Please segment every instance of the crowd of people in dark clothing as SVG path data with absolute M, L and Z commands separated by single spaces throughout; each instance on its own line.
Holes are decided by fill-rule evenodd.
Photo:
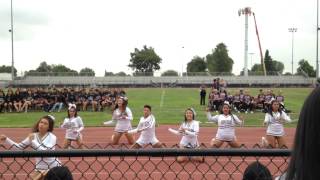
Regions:
M 242 88 L 238 90 L 233 93 L 231 90 L 227 90 L 225 81 L 218 78 L 213 80 L 213 82 L 210 93 L 208 95 L 208 106 L 211 111 L 218 111 L 222 104 L 226 101 L 232 106 L 235 111 L 239 113 L 242 112 L 248 113 L 252 113 L 257 110 L 259 110 L 263 112 L 267 112 L 270 106 L 271 100 L 277 100 L 280 104 L 282 110 L 286 112 L 291 112 L 285 108 L 284 101 L 284 97 L 281 90 L 279 91 L 277 95 L 273 93 L 273 90 L 269 89 L 260 89 L 258 95 L 254 96 L 255 95 L 250 94 L 249 90 L 243 89 Z M 200 87 L 200 105 L 205 105 L 206 94 L 206 88 L 204 85 Z
M 124 90 L 120 88 L 18 88 L 14 90 L 12 88 L 8 88 L 6 92 L 0 88 L 0 112 L 27 112 L 31 110 L 42 110 L 46 112 L 53 112 L 55 111 L 60 112 L 63 108 L 68 107 L 68 104 L 76 104 L 77 110 L 82 111 L 101 111 L 106 108 L 110 108 L 115 105 L 116 99 L 119 96 L 123 96 L 126 94 Z

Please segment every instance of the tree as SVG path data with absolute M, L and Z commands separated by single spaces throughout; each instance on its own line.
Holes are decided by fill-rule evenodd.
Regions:
M 92 68 L 84 67 L 86 68 L 81 69 L 79 73 L 80 76 L 95 76 L 95 74 L 94 70 L 90 69 Z
M 104 73 L 105 78 L 107 76 L 114 76 L 114 73 L 112 72 L 107 72 L 105 69 L 105 75 Z
M 229 57 L 227 48 L 225 44 L 223 43 L 221 43 L 216 46 L 216 47 L 212 52 L 212 53 L 207 55 L 206 58 L 207 65 L 209 72 L 211 72 L 219 74 L 226 73 L 231 74 L 233 63 L 234 63 L 232 59 Z
M 302 75 L 303 75 L 303 72 L 307 74 L 310 77 L 314 77 L 316 76 L 316 72 L 313 67 L 313 66 L 310 65 L 307 60 L 303 59 L 299 61 L 299 67 L 297 69 L 297 74 Z
M 136 72 L 133 74 L 138 75 L 148 75 L 153 76 L 153 72 L 160 69 L 160 64 L 162 60 L 156 53 L 152 47 L 149 47 L 149 48 L 145 45 L 142 50 L 140 50 L 136 48 L 135 49 L 133 53 L 130 53 L 131 58 L 128 66 L 134 70 Z
M 117 73 L 116 72 L 115 76 L 130 76 L 128 75 L 124 72 L 122 71 Z
M 168 70 L 164 72 L 160 75 L 163 76 L 178 76 L 178 72 L 177 72 L 173 70 Z
M 265 63 L 265 64 L 267 75 L 269 75 L 273 74 L 274 70 L 273 69 L 272 63 L 272 59 L 270 55 L 269 54 L 269 50 L 267 49 L 265 53 L 264 59 Z
M 44 76 L 48 75 L 57 76 L 77 76 L 78 74 L 78 72 L 69 68 L 65 66 L 60 64 L 58 65 L 49 65 L 44 61 L 45 62 L 41 62 L 39 66 L 36 70 L 31 70 L 28 72 L 26 72 L 26 74 L 36 76 Z
M 204 58 L 202 58 L 198 56 L 194 56 L 192 60 L 187 64 L 187 69 L 188 75 L 193 73 L 189 73 L 191 72 L 196 72 L 194 73 L 202 72 L 206 72 L 207 66 L 207 65 Z
M 54 76 L 77 76 L 78 74 L 79 73 L 75 70 L 73 70 L 61 64 L 57 64 L 59 65 L 52 65 L 52 72 Z
M 52 72 L 52 67 L 49 65 L 44 61 L 42 62 L 41 62 L 39 66 L 34 72 L 38 72 L 40 74 L 44 73 L 42 74 L 45 75 L 49 73 L 50 72 Z
M 274 71 L 280 74 L 282 74 L 284 69 L 284 64 L 281 62 L 274 60 L 272 62 L 272 67 Z
M 265 59 L 264 57 L 265 64 L 267 75 L 277 75 L 279 72 L 281 75 L 284 69 L 284 64 L 282 62 L 274 60 L 272 58 L 269 54 L 269 50 L 266 50 L 265 55 Z
M 11 66 L 7 66 L 4 65 L 0 66 L 0 73 L 11 73 Z M 17 70 L 18 69 L 14 68 L 14 76 L 18 75 L 17 74 Z
M 264 75 L 263 70 L 263 68 L 261 64 L 254 64 L 251 69 L 251 74 L 254 75 Z

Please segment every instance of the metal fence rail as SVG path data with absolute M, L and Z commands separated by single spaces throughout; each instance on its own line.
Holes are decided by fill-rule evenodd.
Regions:
M 67 166 L 73 174 L 74 179 L 241 179 L 245 170 L 250 163 L 257 161 L 266 166 L 274 177 L 278 176 L 284 173 L 287 168 L 291 151 L 287 149 L 191 149 L 182 149 L 166 148 L 164 149 L 142 149 L 138 150 L 126 149 L 66 150 L 44 151 L 17 151 L 5 150 L 0 152 L 0 179 L 31 179 L 31 175 L 36 165 L 34 158 L 42 158 L 55 157 L 57 161 L 60 161 L 62 165 Z M 204 162 L 189 161 L 182 163 L 176 161 L 176 156 L 186 156 L 190 157 L 199 156 L 204 157 Z

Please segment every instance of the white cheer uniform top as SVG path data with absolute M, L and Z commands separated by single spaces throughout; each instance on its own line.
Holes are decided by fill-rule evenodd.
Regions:
M 53 150 L 55 149 L 56 141 L 56 137 L 53 133 L 49 132 L 41 139 L 38 133 L 32 133 L 34 134 L 34 138 L 31 142 L 29 138 L 30 137 L 28 137 L 18 144 L 9 138 L 6 138 L 6 143 L 7 143 L 14 148 L 22 150 L 29 146 L 30 146 L 35 150 Z M 45 157 L 43 158 L 35 158 L 36 160 L 36 169 L 39 170 L 47 170 L 54 167 L 59 166 L 61 164 L 58 158 L 52 157 Z
M 207 114 L 208 121 L 210 121 L 214 122 L 218 124 L 218 129 L 216 135 L 216 139 L 223 141 L 234 141 L 235 139 L 235 126 L 237 125 L 241 125 L 242 123 L 242 121 L 235 115 L 228 115 L 226 116 L 223 114 L 216 115 L 212 117 L 209 111 Z
M 132 113 L 131 111 L 127 106 L 126 109 L 124 112 L 122 112 L 117 108 L 113 113 L 112 120 L 116 120 L 117 122 L 115 127 L 115 131 L 118 132 L 127 132 L 127 131 L 132 129 L 131 122 L 133 119 Z
M 140 144 L 147 144 L 149 143 L 154 144 L 160 141 L 156 138 L 155 130 L 155 126 L 156 122 L 155 123 L 155 118 L 152 114 L 147 117 L 148 118 L 141 117 L 138 125 L 137 128 L 138 131 L 141 131 L 141 134 L 138 140 L 136 141 Z
M 65 138 L 68 139 L 73 140 L 77 140 L 81 135 L 81 131 L 83 130 L 84 126 L 82 119 L 80 116 L 76 116 L 78 117 L 65 118 L 63 124 L 62 123 L 61 127 L 66 129 L 66 131 Z
M 280 112 L 272 112 L 272 115 L 271 115 L 268 113 L 265 114 L 265 118 L 264 122 L 267 123 L 268 127 L 267 128 L 267 135 L 276 136 L 282 136 L 286 133 L 284 133 L 284 129 L 283 124 L 286 122 L 291 122 L 291 120 L 289 116 L 284 112 L 282 111 L 281 115 Z
M 181 145 L 185 147 L 191 148 L 195 148 L 199 146 L 198 138 L 199 130 L 199 121 L 193 120 L 190 122 L 183 122 L 180 127 L 179 130 L 184 129 L 186 129 L 185 133 L 184 133 L 180 142 L 180 146 Z

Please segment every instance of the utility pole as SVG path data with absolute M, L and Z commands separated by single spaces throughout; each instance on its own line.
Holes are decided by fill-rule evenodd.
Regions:
M 245 41 L 244 46 L 245 44 L 244 55 L 244 76 L 247 77 L 248 75 L 248 16 L 251 15 L 252 11 L 251 13 L 251 9 L 250 7 L 246 7 L 238 10 L 238 13 L 239 17 L 241 15 L 245 15 Z
M 292 77 L 294 75 L 293 72 L 293 71 L 294 57 L 293 59 L 294 51 L 294 33 L 297 32 L 297 28 L 291 27 L 293 28 L 288 28 L 289 32 L 293 33 L 292 34 L 292 52 L 291 57 L 292 55 L 291 59 L 292 69 Z

